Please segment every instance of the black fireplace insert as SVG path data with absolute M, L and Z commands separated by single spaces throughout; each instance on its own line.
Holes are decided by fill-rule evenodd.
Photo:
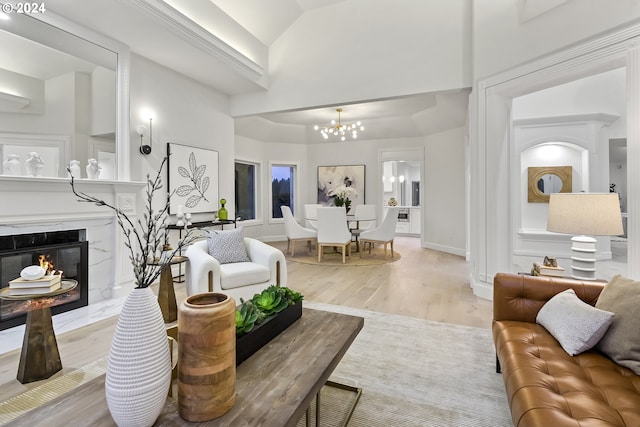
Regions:
M 54 315 L 88 305 L 88 243 L 86 239 L 86 230 L 67 230 L 63 231 L 45 232 L 4 236 L 0 236 L 0 288 L 8 287 L 9 281 L 19 277 L 22 269 L 31 265 L 39 265 L 41 258 L 51 263 L 55 270 L 61 270 L 63 278 L 76 280 L 79 284 L 73 291 L 53 297 L 48 302 Z M 16 301 L 0 300 L 0 331 L 25 323 L 30 301 Z

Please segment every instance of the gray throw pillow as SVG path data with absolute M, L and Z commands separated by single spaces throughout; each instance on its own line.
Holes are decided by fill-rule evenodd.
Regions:
M 609 330 L 598 344 L 597 348 L 607 355 L 617 363 L 632 370 L 640 376 L 640 283 L 616 274 L 604 288 L 597 301 L 596 307 L 615 313 L 615 317 Z
M 605 334 L 613 319 L 614 313 L 598 309 L 586 303 L 578 298 L 573 289 L 569 289 L 554 296 L 541 308 L 535 321 L 544 327 L 560 344 L 567 353 L 572 356 L 583 352 L 595 346 Z
M 222 264 L 242 262 L 249 262 L 250 260 L 247 253 L 241 228 L 225 231 L 211 230 L 207 231 L 207 244 L 209 254 L 216 259 Z

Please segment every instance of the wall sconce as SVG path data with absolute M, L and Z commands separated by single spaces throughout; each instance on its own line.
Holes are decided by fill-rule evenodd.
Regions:
M 146 155 L 150 154 L 152 150 L 151 146 L 152 142 L 152 118 L 149 118 L 149 144 L 147 145 L 143 144 L 143 137 L 146 130 L 146 125 L 141 124 L 136 127 L 136 130 L 140 137 L 140 145 L 139 150 L 142 154 Z

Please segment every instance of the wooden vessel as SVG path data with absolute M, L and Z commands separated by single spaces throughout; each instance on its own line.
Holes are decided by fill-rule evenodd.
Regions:
M 235 302 L 231 297 L 218 293 L 203 293 L 191 296 L 181 304 L 178 314 L 178 341 L 179 345 L 178 368 L 178 396 L 179 414 L 183 419 L 194 422 L 211 420 L 221 416 L 230 410 L 235 403 L 236 359 L 235 316 Z

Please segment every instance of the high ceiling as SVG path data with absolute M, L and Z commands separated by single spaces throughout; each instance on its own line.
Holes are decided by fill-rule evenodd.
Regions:
M 350 123 L 360 120 L 365 124 L 365 131 L 361 132 L 359 138 L 368 140 L 377 139 L 418 137 L 465 125 L 469 92 L 465 90 L 445 93 L 430 93 L 384 100 L 380 100 L 293 111 L 268 113 L 257 116 L 236 119 L 236 133 L 250 138 L 293 143 L 320 143 L 324 141 L 320 133 L 312 129 L 314 125 L 329 126 L 332 119 L 337 119 L 336 107 L 343 108 L 342 119 L 343 123 Z M 267 3 L 263 0 L 209 0 L 213 3 L 245 28 L 264 44 L 270 46 L 282 34 L 303 14 L 317 8 L 326 7 L 348 0 L 271 0 Z M 178 0 L 173 0 L 175 6 L 179 8 Z
M 173 9 L 188 4 L 178 0 L 84 0 L 80 2 L 69 2 L 65 0 L 52 0 L 46 6 L 53 11 L 96 31 L 126 44 L 134 52 L 163 65 L 230 96 L 237 94 L 267 90 L 259 80 L 246 79 L 209 51 L 209 40 L 218 39 L 210 24 L 219 22 L 228 26 L 230 22 L 242 30 L 235 33 L 243 37 L 242 31 L 266 49 L 302 15 L 349 0 L 227 0 L 189 0 L 189 18 Z M 456 91 L 422 94 L 393 99 L 356 101 L 348 105 L 312 106 L 305 110 L 267 113 L 259 116 L 236 118 L 236 132 L 241 135 L 262 140 L 303 143 L 323 142 L 322 136 L 312 130 L 313 125 L 328 125 L 331 120 L 337 118 L 336 107 L 343 107 L 343 121 L 365 121 L 366 130 L 360 134 L 362 139 L 418 137 L 462 126 L 466 121 L 469 90 Z M 205 39 L 204 45 L 198 44 Z
M 269 46 L 299 17 L 304 13 L 310 10 L 328 6 L 332 4 L 342 2 L 347 0 L 272 0 L 268 1 L 260 0 L 209 0 L 217 6 L 248 30 L 265 45 Z

